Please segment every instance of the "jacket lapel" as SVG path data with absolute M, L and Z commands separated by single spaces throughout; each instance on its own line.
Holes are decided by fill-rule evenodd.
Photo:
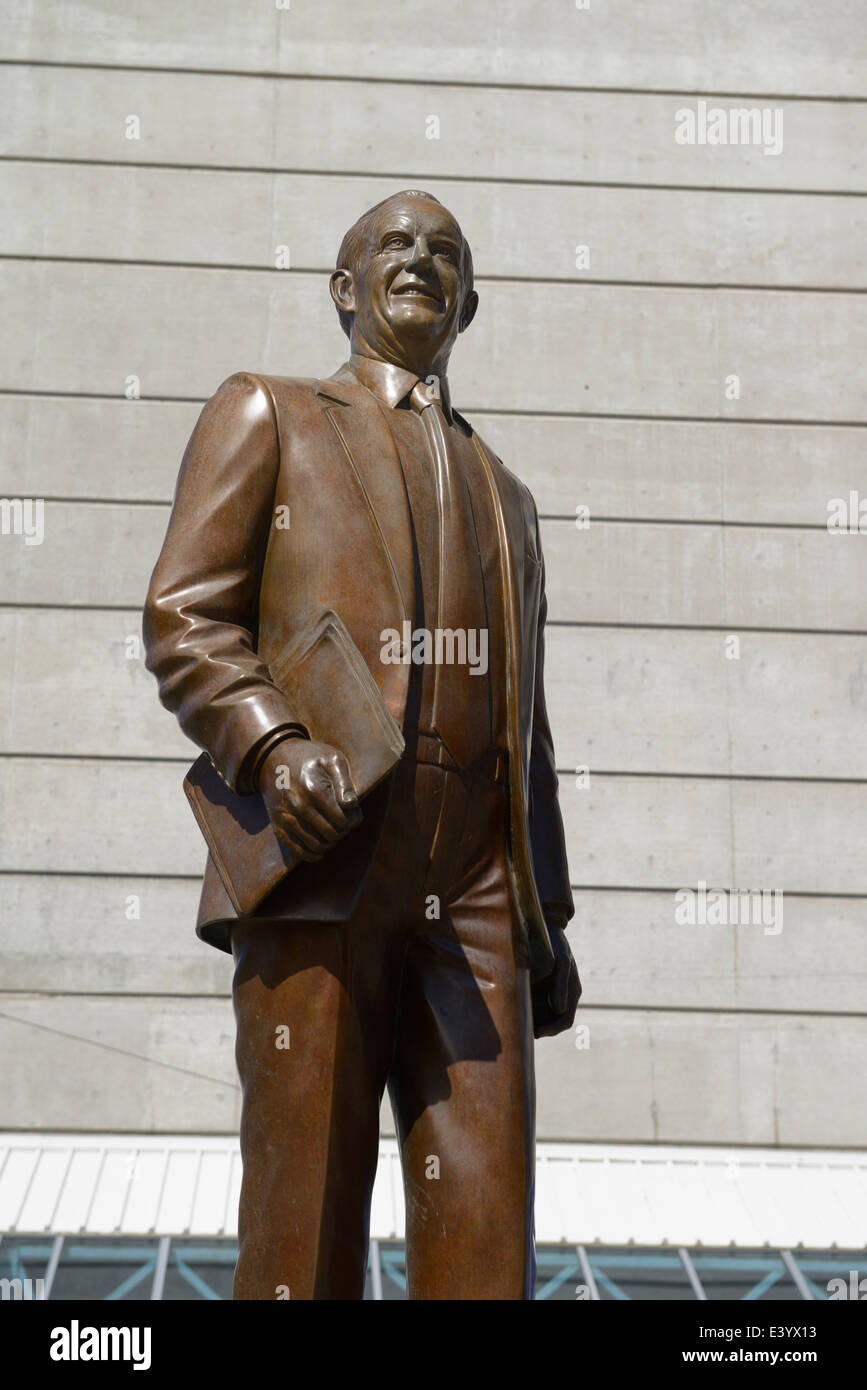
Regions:
M 377 545 L 390 574 L 400 621 L 413 621 L 415 610 L 415 590 L 411 519 L 400 463 L 389 428 L 372 394 L 350 377 L 347 381 L 341 369 L 334 377 L 317 382 L 316 394 L 365 496 Z

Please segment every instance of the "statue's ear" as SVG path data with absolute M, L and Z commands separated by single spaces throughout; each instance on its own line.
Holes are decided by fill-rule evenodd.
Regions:
M 462 332 L 469 327 L 475 316 L 479 300 L 478 295 L 475 291 L 471 291 L 468 295 L 462 309 L 459 324 L 459 332 Z
M 347 313 L 354 313 L 356 309 L 355 290 L 352 272 L 344 268 L 338 268 L 330 275 L 329 286 L 331 296 L 338 310 Z

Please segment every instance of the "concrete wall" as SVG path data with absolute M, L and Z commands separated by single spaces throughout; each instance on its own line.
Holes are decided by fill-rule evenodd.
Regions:
M 0 343 L 0 496 L 45 498 L 45 543 L 0 536 L 0 1047 L 0 1125 L 19 1128 L 227 1131 L 238 1125 L 228 962 L 192 935 L 202 851 L 179 785 L 192 751 L 162 709 L 135 644 L 144 589 L 164 531 L 179 458 L 202 402 L 233 369 L 329 374 L 346 354 L 325 281 L 341 234 L 362 209 L 399 186 L 429 187 L 457 213 L 473 245 L 482 309 L 454 358 L 452 396 L 536 494 L 542 516 L 550 586 L 549 687 L 578 915 L 570 933 L 586 986 L 580 1033 L 538 1047 L 540 1137 L 856 1147 L 865 1143 L 867 920 L 867 541 L 826 530 L 828 500 L 867 486 L 863 462 L 866 116 L 855 57 L 866 24 L 856 0 L 638 4 L 402 4 L 155 0 L 142 7 L 87 3 L 1 5 L 0 265 L 6 330 Z M 700 102 L 783 112 L 783 148 L 676 143 L 676 113 Z M 674 893 L 702 880 L 717 888 L 784 891 L 783 927 L 677 924 Z M 274 269 L 277 247 L 289 246 L 291 270 Z

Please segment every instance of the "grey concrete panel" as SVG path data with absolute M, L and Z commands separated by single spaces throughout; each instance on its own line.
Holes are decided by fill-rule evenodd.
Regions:
M 559 766 L 572 770 L 582 762 L 599 771 L 867 779 L 867 747 L 862 736 L 867 702 L 867 638 L 761 632 L 741 634 L 739 658 L 727 658 L 728 633 L 716 632 L 551 626 L 547 634 L 547 698 Z M 62 609 L 0 609 L 0 752 L 138 758 L 193 758 L 199 752 L 158 703 L 156 682 L 144 668 L 138 612 Z
M 751 910 L 725 914 L 729 920 L 719 923 L 679 923 L 674 915 L 678 905 L 674 893 L 576 891 L 576 912 L 569 928 L 569 939 L 581 973 L 584 1005 L 723 1010 L 765 1010 L 806 1013 L 862 1013 L 867 985 L 867 902 L 863 899 L 786 895 L 772 925 L 770 909 L 762 922 L 757 898 L 750 905 Z
M 162 544 L 169 513 L 169 506 L 50 502 L 44 506 L 44 537 L 41 544 L 28 544 L 26 534 L 11 532 L 0 537 L 0 591 L 5 602 L 113 605 L 141 608 L 146 595 L 149 578 Z
M 867 903 L 864 899 L 785 896 L 781 931 L 766 931 L 757 911 L 739 914 L 739 922 L 681 924 L 676 921 L 674 892 L 577 890 L 569 938 L 581 972 L 584 1006 L 834 1013 L 861 1013 L 867 981 Z M 0 920 L 0 989 L 46 993 L 205 995 L 224 997 L 231 989 L 232 959 L 199 941 L 194 932 L 199 885 L 197 880 L 5 874 L 0 881 L 5 909 Z
M 700 96 L 462 86 L 261 77 L 22 65 L 8 70 L 0 98 L 0 127 L 5 133 L 2 152 L 20 157 L 340 173 L 361 172 L 417 181 L 428 176 L 614 183 L 840 192 L 865 190 L 867 114 L 859 104 L 824 101 L 712 99 L 709 109 L 767 111 L 767 128 L 756 143 L 708 143 L 696 132 L 696 143 L 679 143 L 675 137 L 683 110 L 698 116 Z
M 486 286 L 483 310 L 458 344 L 450 377 L 456 405 L 470 410 L 606 413 L 852 423 L 862 418 L 867 354 L 867 312 L 863 295 L 571 285 L 494 282 Z M 133 374 L 143 397 L 205 398 L 234 370 L 262 370 L 291 375 L 328 375 L 348 354 L 323 276 L 174 268 L 9 261 L 0 264 L 0 285 L 9 318 L 22 326 L 0 345 L 0 385 L 9 390 L 123 396 Z M 507 326 L 522 322 L 528 350 L 519 356 L 511 350 Z
M 118 998 L 57 995 L 53 997 L 0 995 L 0 1045 L 6 1057 L 14 1057 L 16 1065 L 4 1067 L 0 1081 L 0 1108 L 6 1128 L 72 1131 L 222 1133 L 237 1131 L 240 1117 L 240 1090 L 234 1065 L 234 1019 L 229 999 Z
M 860 823 L 864 794 L 860 784 L 590 774 L 590 785 L 578 787 L 576 777 L 562 775 L 560 790 L 573 881 L 586 887 L 694 888 L 700 879 L 715 887 L 745 890 L 867 894 L 867 871 Z M 182 791 L 183 763 L 4 757 L 0 759 L 0 792 L 4 814 L 0 840 L 0 870 L 105 873 L 137 878 L 153 874 L 198 875 L 204 863 L 204 846 Z
M 484 414 L 473 418 L 477 429 L 533 491 L 541 515 L 575 516 L 577 507 L 587 507 L 591 517 L 697 520 L 816 526 L 827 525 L 829 499 L 846 498 L 859 484 L 865 436 L 863 427 L 740 424 L 735 421 L 666 421 Z
M 53 12 L 30 0 L 5 15 L 4 55 L 18 59 L 144 66 L 388 78 L 398 71 L 410 78 L 428 78 L 433 71 L 451 81 L 747 92 L 864 95 L 864 84 L 856 43 L 861 15 L 857 0 L 827 0 L 820 8 L 808 0 L 736 0 L 722 7 L 713 0 L 667 0 L 642 13 L 639 23 L 630 7 L 602 4 L 529 6 L 521 0 L 500 0 L 493 25 L 489 11 L 452 0 L 438 4 L 435 25 L 425 0 L 401 0 L 401 22 L 384 33 L 382 6 L 365 0 L 347 7 L 345 0 L 319 0 L 314 4 L 239 6 L 230 0 L 190 0 L 180 8 L 171 0 L 151 0 L 146 9 L 119 7 L 110 0 L 79 0 Z
M 867 747 L 863 736 L 867 706 L 867 638 L 748 632 L 739 635 L 739 657 L 730 660 L 725 652 L 736 650 L 725 632 L 553 627 L 547 631 L 546 692 L 558 762 L 563 769 L 585 764 L 600 770 L 763 776 L 867 778 Z
M 867 626 L 867 550 L 860 535 L 820 530 L 592 522 L 586 530 L 561 520 L 541 523 L 548 576 L 549 617 L 554 620 L 598 623 L 720 625 L 736 635 L 739 627 L 864 631 Z
M 586 505 L 592 517 L 777 523 L 813 526 L 826 524 L 829 499 L 848 496 L 860 479 L 865 436 L 863 427 L 741 424 L 734 420 L 685 422 L 526 414 L 505 415 L 482 411 L 472 415 L 477 429 L 534 494 L 541 515 L 574 516 L 576 507 Z M 182 453 L 199 414 L 200 403 L 166 401 L 2 395 L 0 399 L 0 491 L 5 495 L 170 501 Z
M 150 874 L 195 875 L 203 871 L 207 851 L 182 789 L 185 764 L 116 760 L 95 761 L 39 757 L 0 759 L 0 808 L 4 814 L 0 834 L 0 869 L 71 873 L 94 872 L 139 878 Z
M 864 894 L 867 889 L 867 858 L 864 854 L 862 818 L 865 792 L 862 784 L 618 776 L 592 775 L 589 785 L 578 785 L 579 778 L 561 776 L 560 788 L 572 880 L 585 886 L 623 886 L 695 889 L 702 880 L 712 887 L 746 891 Z
M 140 612 L 61 609 L 6 609 L 0 609 L 0 751 L 37 754 L 51 753 L 109 757 L 176 758 L 192 761 L 201 751 L 183 735 L 174 717 L 159 705 L 156 680 L 145 668 Z
M 575 1032 L 542 1042 L 537 1050 L 539 1138 L 781 1145 L 822 1144 L 857 1147 L 863 1143 L 863 1092 L 851 1083 L 865 1068 L 867 1029 L 864 1020 L 719 1013 L 679 1013 L 585 1009 L 580 1026 L 589 1028 L 589 1047 L 577 1048 Z M 234 1076 L 233 1021 L 228 1000 L 128 999 L 8 996 L 0 997 L 0 1045 L 18 1064 L 3 1071 L 0 1105 L 8 1129 L 32 1127 L 34 1096 L 39 1096 L 39 1127 L 61 1130 L 233 1133 L 238 1125 L 240 1096 Z M 839 1105 L 840 1094 L 849 1094 L 851 1104 Z
M 20 495 L 157 501 L 168 503 L 172 497 L 184 448 L 200 413 L 201 405 L 183 402 L 4 395 L 0 397 L 0 490 L 4 496 Z
M 0 989 L 30 992 L 136 995 L 149 994 L 226 996 L 231 988 L 232 958 L 200 941 L 194 931 L 200 885 L 199 880 L 49 874 L 45 875 L 3 875 L 0 879 L 4 907 L 0 920 Z
M 584 530 L 565 520 L 542 521 L 542 538 L 546 559 L 550 621 L 597 624 L 722 626 L 737 634 L 738 628 L 862 631 L 867 627 L 867 551 L 857 534 L 829 534 L 826 530 L 593 522 Z M 0 592 L 7 604 L 141 606 L 168 520 L 168 506 L 49 502 L 45 503 L 43 544 L 27 545 L 25 535 L 9 534 L 0 542 Z
M 844 196 L 503 183 L 494 190 L 482 183 L 428 179 L 425 186 L 454 212 L 471 242 L 476 276 L 630 282 L 851 289 L 866 286 L 867 273 L 858 247 L 867 239 L 867 211 L 860 201 Z M 274 268 L 279 247 L 288 248 L 289 266 L 297 270 L 330 270 L 344 232 L 361 211 L 395 191 L 395 178 L 253 173 L 22 161 L 0 166 L 0 254 Z
M 675 1142 L 862 1147 L 865 1129 L 865 1091 L 856 1082 L 864 1067 L 867 1027 L 865 1018 L 834 1018 L 692 1012 L 661 1014 L 656 1012 L 583 1009 L 581 1025 L 589 1028 L 589 1046 L 577 1049 L 575 1032 L 541 1042 L 537 1049 L 539 1132 L 550 1138 Z

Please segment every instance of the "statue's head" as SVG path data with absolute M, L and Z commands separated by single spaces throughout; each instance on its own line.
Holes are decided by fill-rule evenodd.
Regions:
M 473 288 L 473 267 L 470 249 L 454 216 L 430 193 L 411 190 L 392 195 L 363 214 L 344 236 L 329 287 L 343 327 L 354 349 L 420 372 L 433 367 L 443 372 L 457 335 L 471 324 L 479 300 Z

